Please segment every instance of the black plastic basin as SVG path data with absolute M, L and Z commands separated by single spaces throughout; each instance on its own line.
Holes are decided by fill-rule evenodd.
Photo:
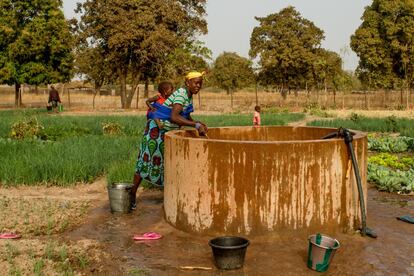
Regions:
M 243 267 L 246 251 L 249 244 L 249 240 L 241 237 L 233 236 L 224 236 L 215 238 L 209 241 L 209 245 L 211 246 L 215 262 L 217 268 L 226 270 L 233 269 L 237 269 Z

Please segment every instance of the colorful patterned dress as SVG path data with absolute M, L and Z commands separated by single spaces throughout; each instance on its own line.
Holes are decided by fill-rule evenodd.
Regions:
M 161 120 L 164 126 L 162 129 L 159 129 L 157 124 L 153 119 L 149 119 L 147 122 L 140 148 L 136 164 L 136 173 L 140 175 L 141 178 L 155 185 L 164 186 L 164 136 L 167 131 L 179 129 L 178 125 L 172 123 L 168 120 Z M 184 88 L 180 88 L 173 93 L 164 103 L 163 105 L 169 107 L 175 104 L 179 104 L 183 106 L 183 110 L 192 109 L 192 98 L 188 96 L 188 91 Z

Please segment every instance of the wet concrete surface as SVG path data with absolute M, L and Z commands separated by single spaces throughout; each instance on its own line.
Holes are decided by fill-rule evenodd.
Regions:
M 145 191 L 139 198 L 137 210 L 130 214 L 110 214 L 108 202 L 103 201 L 91 213 L 86 223 L 65 235 L 65 239 L 72 240 L 85 239 L 94 239 L 105 245 L 108 251 L 113 257 L 113 266 L 118 268 L 113 272 L 121 270 L 126 275 L 131 271 L 140 271 L 141 275 L 305 275 L 303 274 L 320 275 L 306 267 L 308 241 L 307 236 L 313 233 L 292 230 L 258 236 L 247 237 L 251 243 L 248 248 L 244 268 L 232 271 L 219 271 L 214 266 L 212 255 L 208 242 L 213 237 L 187 233 L 175 229 L 164 220 L 163 201 L 163 191 Z M 376 231 L 378 238 L 362 237 L 358 234 L 328 233 L 338 239 L 341 244 L 326 275 L 414 275 L 414 225 L 397 220 L 396 217 L 402 215 L 414 215 L 414 197 L 382 193 L 370 188 L 368 195 L 368 226 Z M 133 234 L 141 234 L 148 231 L 160 232 L 164 238 L 155 241 L 137 242 L 132 240 Z M 209 271 L 193 270 L 195 271 L 181 270 L 181 266 L 206 267 L 213 268 Z

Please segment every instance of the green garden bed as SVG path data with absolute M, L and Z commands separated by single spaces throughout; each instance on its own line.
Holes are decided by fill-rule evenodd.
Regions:
M 134 165 L 140 141 L 146 120 L 144 116 L 78 116 L 50 115 L 42 110 L 12 110 L 8 111 L 0 111 L 0 183 L 4 186 L 29 185 L 53 185 L 66 186 L 78 183 L 86 183 L 94 181 L 98 176 L 107 175 L 109 182 L 131 182 L 134 170 Z M 205 122 L 211 127 L 219 126 L 246 125 L 252 125 L 251 115 L 215 115 L 213 116 L 195 116 L 196 118 Z M 284 114 L 263 114 L 262 121 L 265 125 L 284 125 L 289 122 L 303 119 L 304 114 Z

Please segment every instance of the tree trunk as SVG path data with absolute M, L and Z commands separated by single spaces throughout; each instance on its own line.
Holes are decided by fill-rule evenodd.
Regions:
M 230 94 L 231 100 L 231 109 L 233 109 L 233 91 L 231 90 L 227 90 L 227 94 Z
M 131 89 L 129 93 L 127 91 L 126 100 L 126 107 L 127 109 L 131 108 L 133 98 L 137 89 L 139 85 L 139 81 L 137 72 L 133 72 L 132 75 L 132 80 Z
M 15 83 L 15 106 L 16 108 L 20 108 L 22 104 L 21 89 L 20 90 L 21 85 L 19 83 Z
M 125 72 L 122 72 L 120 75 L 120 90 L 121 102 L 121 106 L 123 109 L 126 108 L 126 82 L 127 76 Z
M 139 104 L 138 106 L 139 102 L 139 96 L 140 92 L 139 85 L 137 85 L 137 90 L 136 105 L 136 109 L 138 109 L 138 108 Z
M 342 97 L 342 110 L 346 109 L 345 108 L 345 90 L 343 90 Z
M 95 109 L 95 99 L 97 95 L 101 95 L 100 94 L 101 85 L 100 85 L 96 83 L 95 84 L 95 92 L 93 98 L 93 109 Z
M 144 94 L 144 98 L 148 98 L 149 96 L 149 81 L 147 78 L 145 81 Z
M 70 94 L 70 88 L 67 89 L 68 99 L 68 107 L 69 109 L 71 105 Z
M 400 91 L 400 106 L 402 107 L 404 103 L 403 100 L 403 88 L 401 88 Z
M 334 90 L 333 93 L 333 100 L 335 108 L 336 108 L 336 90 Z

